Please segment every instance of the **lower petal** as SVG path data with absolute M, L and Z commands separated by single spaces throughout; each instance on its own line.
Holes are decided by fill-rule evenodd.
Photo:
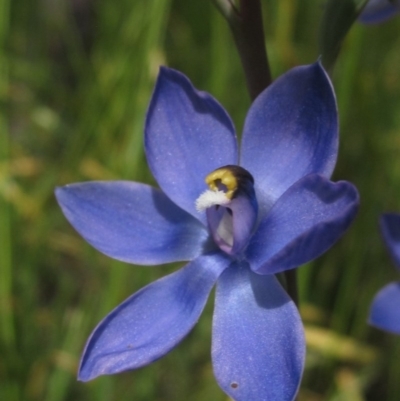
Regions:
M 370 324 L 379 328 L 396 334 L 400 334 L 400 283 L 390 283 L 378 292 L 373 301 L 370 312 L 369 321 Z
M 225 270 L 218 281 L 213 326 L 212 353 L 214 372 L 220 387 L 231 397 L 237 401 L 261 400 L 276 401 L 289 401 L 294 399 L 299 386 L 303 369 L 305 353 L 305 343 L 302 323 L 296 307 L 273 275 L 258 275 L 252 272 L 247 265 L 236 265 Z
M 207 300 L 209 293 L 220 274 L 230 264 L 230 260 L 222 254 L 218 253 L 201 256 L 178 271 L 159 280 L 145 287 L 130 297 L 110 313 L 96 328 L 91 335 L 86 345 L 82 358 L 78 376 L 79 380 L 88 381 L 100 375 L 116 373 L 141 367 L 159 359 L 179 343 L 188 333 L 198 320 Z

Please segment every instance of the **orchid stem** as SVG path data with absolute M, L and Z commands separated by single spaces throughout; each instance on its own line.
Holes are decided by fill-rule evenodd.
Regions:
M 12 262 L 11 211 L 10 205 L 5 197 L 3 198 L 0 193 L 0 241 L 1 245 L 0 260 L 0 337 L 6 349 L 11 350 L 15 343 L 14 317 L 12 305 L 13 301 Z M 6 50 L 6 44 L 9 39 L 10 1 L 4 1 L 0 3 L 0 98 L 1 104 L 7 104 L 8 79 L 9 67 Z M 7 114 L 4 106 L 0 113 L 0 162 L 3 168 L 4 180 L 4 187 L 6 187 L 8 181 L 11 181 L 8 170 L 10 149 Z
M 267 55 L 265 41 L 260 0 L 240 0 L 238 9 L 231 0 L 212 0 L 216 6 L 229 23 L 245 74 L 247 87 L 252 100 L 254 100 L 272 81 Z

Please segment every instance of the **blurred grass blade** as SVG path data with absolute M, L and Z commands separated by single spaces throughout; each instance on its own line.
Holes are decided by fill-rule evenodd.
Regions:
M 2 195 L 0 190 L 0 242 L 1 246 L 0 259 L 0 324 L 1 336 L 5 344 L 8 346 L 14 345 L 14 329 L 11 302 L 12 294 L 12 278 L 11 237 L 10 205 Z M 8 84 L 8 68 L 7 57 L 5 47 L 8 35 L 9 21 L 9 0 L 2 0 L 0 3 L 0 103 L 2 106 L 0 110 L 0 164 L 2 167 L 2 176 L 0 176 L 0 186 L 5 187 L 8 180 L 9 143 L 8 134 L 7 113 L 5 108 Z
M 305 327 L 305 333 L 307 345 L 310 350 L 316 351 L 325 356 L 338 360 L 351 363 L 355 363 L 368 365 L 377 359 L 378 354 L 377 350 L 370 346 L 365 345 L 350 337 L 337 334 L 333 331 L 319 327 L 309 325 Z
M 47 394 L 45 400 L 54 401 L 60 401 L 64 400 L 70 382 L 75 380 L 77 369 L 78 361 L 76 358 L 77 353 L 81 347 L 81 344 L 83 340 L 83 334 L 86 327 L 84 327 L 84 315 L 81 310 L 71 310 L 66 313 L 65 320 L 67 320 L 63 323 L 64 329 L 64 336 L 61 348 L 53 351 L 52 360 L 55 366 L 52 371 L 48 383 Z
M 322 57 L 322 61 L 325 68 L 330 72 L 332 71 L 336 60 L 338 56 L 343 42 L 348 32 L 352 25 L 356 20 L 368 0 L 328 0 L 326 4 L 321 23 L 320 32 L 320 53 Z

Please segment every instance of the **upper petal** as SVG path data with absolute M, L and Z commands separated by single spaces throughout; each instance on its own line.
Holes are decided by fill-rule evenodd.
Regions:
M 359 199 L 357 189 L 351 184 L 344 181 L 334 183 L 321 176 L 312 174 L 298 181 L 276 202 L 270 212 L 260 224 L 246 251 L 246 256 L 253 270 L 261 274 L 274 274 L 303 264 L 319 256 L 335 243 L 349 226 L 353 220 L 358 209 Z
M 329 178 L 333 171 L 336 161 L 338 146 L 338 133 L 337 110 L 334 92 L 329 78 L 318 61 L 313 65 L 297 67 L 280 77 L 257 98 L 250 109 L 245 122 L 241 153 L 241 165 L 248 170 L 254 177 L 260 209 L 266 211 L 273 202 L 297 180 L 310 173 L 318 173 Z
M 162 192 L 147 185 L 126 181 L 112 181 L 110 182 L 90 182 L 67 185 L 56 189 L 56 197 L 66 217 L 78 232 L 92 245 L 98 250 L 111 257 L 125 262 L 149 265 L 193 259 L 203 252 L 203 248 L 208 236 L 205 227 L 193 217 L 178 207 L 165 196 Z
M 382 215 L 380 221 L 381 230 L 386 244 L 391 254 L 397 268 L 400 269 L 400 214 L 391 213 L 387 213 Z
M 273 275 L 262 276 L 251 272 L 248 266 L 239 266 L 235 265 L 225 270 L 218 281 L 217 286 L 213 325 L 212 356 L 215 376 L 222 389 L 236 401 L 258 400 L 263 401 L 293 401 L 299 385 L 304 364 L 305 346 L 302 323 L 296 307 Z
M 367 4 L 360 15 L 359 21 L 366 24 L 371 24 L 384 22 L 400 12 L 400 1 L 396 0 L 369 0 Z
M 204 214 L 200 214 L 195 207 L 195 201 L 206 188 L 204 180 L 207 174 L 219 167 L 229 164 L 237 164 L 237 145 L 234 127 L 230 118 L 223 108 L 216 100 L 206 93 L 197 91 L 186 77 L 178 71 L 166 68 L 161 68 L 153 96 L 151 100 L 146 120 L 145 135 L 145 147 L 148 163 L 153 174 L 162 189 L 176 204 L 193 215 L 205 221 Z
M 400 334 L 400 283 L 390 283 L 378 292 L 373 301 L 370 312 L 369 319 L 370 324 L 384 330 L 398 334 Z
M 137 292 L 112 311 L 94 330 L 86 345 L 81 361 L 78 378 L 83 381 L 87 381 L 104 374 L 111 374 L 140 367 L 155 361 L 167 353 L 183 339 L 196 323 L 206 303 L 209 293 L 218 277 L 229 264 L 229 260 L 222 253 L 202 256 L 178 271 L 154 282 Z

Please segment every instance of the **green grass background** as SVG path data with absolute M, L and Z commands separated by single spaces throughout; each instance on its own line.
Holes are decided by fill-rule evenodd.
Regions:
M 222 401 L 228 399 L 214 381 L 210 359 L 212 296 L 198 325 L 178 347 L 163 359 L 143 369 L 81 383 L 76 381 L 76 370 L 82 348 L 92 329 L 105 314 L 140 287 L 176 268 L 176 266 L 138 267 L 116 262 L 95 251 L 69 226 L 57 205 L 53 193 L 55 186 L 85 180 L 122 178 L 153 183 L 142 150 L 144 119 L 159 65 L 168 65 L 185 73 L 197 87 L 211 93 L 226 107 L 240 132 L 250 101 L 245 87 L 243 73 L 227 25 L 209 0 L 39 0 L 0 0 L 0 400 L 59 401 L 65 400 L 106 401 Z M 357 220 L 343 239 L 316 261 L 298 269 L 302 312 L 305 323 L 308 347 L 306 368 L 299 401 L 398 401 L 400 397 L 400 338 L 368 327 L 366 321 L 369 305 L 376 291 L 391 280 L 399 279 L 381 240 L 377 225 L 380 212 L 400 210 L 400 17 L 385 24 L 367 27 L 355 24 L 345 42 L 333 78 L 339 104 L 341 137 L 340 154 L 334 178 L 349 180 L 356 184 L 361 194 L 361 207 Z M 262 0 L 267 45 L 274 78 L 296 65 L 312 63 L 318 58 L 318 32 L 323 6 L 323 1 Z

